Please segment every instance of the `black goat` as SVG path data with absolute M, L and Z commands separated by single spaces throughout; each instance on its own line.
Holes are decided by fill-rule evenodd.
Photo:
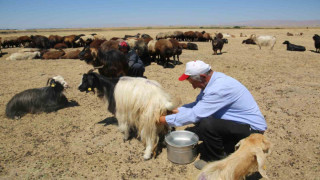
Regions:
M 291 44 L 289 41 L 285 41 L 282 43 L 287 45 L 287 50 L 290 51 L 304 51 L 307 49 L 303 46 Z
M 119 78 L 107 78 L 96 73 L 91 70 L 88 73 L 83 75 L 81 84 L 79 85 L 78 89 L 82 92 L 87 92 L 85 93 L 92 92 L 90 91 L 95 92 L 95 89 L 97 89 L 97 94 L 99 98 L 105 98 L 108 102 L 108 109 L 111 113 L 115 114 L 116 107 L 114 95 L 114 89 L 116 85 L 119 80 Z
M 217 55 L 217 50 L 219 50 L 220 52 L 220 54 L 222 54 L 221 51 L 223 47 L 226 42 L 227 45 L 228 41 L 227 39 L 223 39 L 215 37 L 212 41 L 212 47 L 214 52 L 213 55 Z
M 13 119 L 19 119 L 23 116 L 28 113 L 37 113 L 44 112 L 48 113 L 51 112 L 56 111 L 65 107 L 68 105 L 68 101 L 63 93 L 64 87 L 59 81 L 52 78 L 50 78 L 47 83 L 49 85 L 48 87 L 29 89 L 24 91 L 17 94 L 10 100 L 6 106 L 6 117 Z
M 316 33 L 313 37 L 314 42 L 315 44 L 316 52 L 319 53 L 320 51 L 320 36 L 317 34 Z
M 192 50 L 198 50 L 198 48 L 197 44 L 193 43 L 187 43 L 187 49 Z
M 251 44 L 256 45 L 256 44 L 253 39 L 249 39 L 251 38 L 244 40 L 243 39 L 242 44 Z

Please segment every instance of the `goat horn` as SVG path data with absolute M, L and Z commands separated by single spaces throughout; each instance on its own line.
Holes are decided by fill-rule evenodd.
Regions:
M 53 78 L 48 78 L 46 85 L 50 84 L 49 83 Z
M 94 71 L 96 69 L 100 69 L 104 67 L 104 65 L 100 65 L 102 66 L 98 66 L 94 67 Z

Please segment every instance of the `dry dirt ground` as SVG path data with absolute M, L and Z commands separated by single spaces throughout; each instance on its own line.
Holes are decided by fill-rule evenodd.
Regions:
M 2 49 L 6 54 L 0 58 L 0 156 L 0 179 L 193 179 L 199 171 L 192 164 L 184 165 L 176 165 L 167 160 L 166 148 L 156 158 L 144 162 L 143 157 L 144 145 L 135 138 L 123 143 L 122 135 L 117 129 L 117 122 L 107 110 L 105 104 L 93 94 L 81 93 L 77 88 L 83 75 L 92 67 L 79 60 L 36 60 L 14 61 L 4 59 L 21 48 Z M 181 99 L 182 103 L 187 103 L 194 100 L 199 91 L 194 89 L 186 82 L 180 82 L 176 79 L 184 72 L 186 61 L 200 59 L 210 64 L 214 71 L 222 72 L 235 78 L 241 82 L 251 91 L 267 121 L 268 129 L 265 134 L 270 139 L 274 145 L 272 152 L 267 161 L 267 173 L 270 178 L 283 180 L 296 179 L 306 179 L 311 180 L 320 179 L 320 140 L 319 136 L 320 100 L 320 54 L 314 52 L 314 42 L 312 36 L 320 33 L 320 29 L 203 29 L 210 33 L 219 32 L 234 34 L 236 38 L 229 38 L 229 43 L 224 46 L 222 55 L 212 55 L 211 43 L 207 42 L 196 42 L 199 47 L 199 51 L 184 50 L 180 58 L 182 64 L 175 67 L 165 69 L 161 66 L 154 63 L 146 67 L 146 77 L 160 82 L 168 93 Z M 6 105 L 13 95 L 27 89 L 45 86 L 47 78 L 55 75 L 62 75 L 71 87 L 65 93 L 69 100 L 76 101 L 80 105 L 63 109 L 53 113 L 29 114 L 18 120 L 7 119 L 4 114 Z M 159 32 L 165 32 L 173 29 L 103 30 L 76 30 L 54 31 L 23 32 L 16 34 L 5 34 L 0 36 L 7 36 L 34 35 L 39 34 L 48 36 L 53 35 L 88 34 L 94 32 L 98 34 L 105 35 L 108 39 L 115 36 L 122 37 L 126 34 L 146 33 L 154 37 Z M 258 46 L 240 44 L 244 38 L 239 36 L 240 32 L 247 35 L 254 33 L 258 35 L 273 35 L 277 36 L 277 42 L 273 50 L 268 47 L 263 47 L 260 51 Z M 292 43 L 306 46 L 307 51 L 303 52 L 288 52 L 282 42 L 287 39 Z M 303 32 L 303 36 L 286 36 L 287 31 L 295 34 Z

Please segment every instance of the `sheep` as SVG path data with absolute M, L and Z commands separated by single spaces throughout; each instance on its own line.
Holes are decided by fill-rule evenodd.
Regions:
M 212 162 L 206 165 L 201 171 L 198 175 L 196 179 L 201 180 L 234 180 L 245 179 L 245 177 L 257 171 L 258 170 L 263 177 L 267 179 L 268 178 L 264 169 L 264 166 L 267 155 L 272 151 L 270 150 L 272 146 L 270 141 L 265 138 L 262 134 L 254 133 L 248 137 L 241 140 L 236 146 L 237 150 L 226 158 L 221 160 Z
M 8 48 L 12 47 L 11 48 L 15 47 L 19 47 L 20 45 L 20 43 L 18 39 L 20 37 L 15 36 L 11 36 L 9 37 L 3 37 L 2 40 L 2 47 L 4 48 Z
M 201 32 L 195 31 L 196 39 L 198 41 L 203 41 L 204 39 L 203 38 L 203 34 Z
M 95 37 L 92 35 L 84 35 L 86 36 L 82 36 L 77 40 L 75 42 L 76 44 L 81 47 L 82 46 L 84 46 L 90 44 L 94 39 L 95 41 Z
M 109 77 L 117 77 L 124 76 L 128 75 L 129 69 L 129 67 L 126 56 L 121 52 L 118 50 L 113 49 L 109 50 L 102 50 L 101 47 L 98 51 L 97 66 L 101 67 L 102 68 L 98 68 L 99 73 L 104 76 Z
M 272 50 L 276 42 L 276 38 L 275 36 L 263 35 L 257 36 L 254 34 L 252 34 L 250 38 L 251 39 L 258 45 L 261 50 L 261 46 L 271 46 L 271 50 Z
M 198 50 L 198 48 L 197 44 L 193 43 L 187 43 L 187 49 L 192 50 Z
M 18 52 L 11 54 L 8 58 L 7 56 L 6 60 L 28 60 L 40 58 L 40 52 L 38 51 L 34 51 L 36 52 Z
M 92 72 L 87 73 L 89 74 L 84 74 L 83 77 L 82 82 L 78 89 L 82 92 L 98 91 L 98 97 L 103 98 L 107 101 L 108 110 L 115 115 L 118 121 L 119 129 L 124 135 L 123 140 L 128 140 L 130 134 L 130 130 L 136 129 L 140 138 L 146 145 L 146 147 L 143 158 L 146 160 L 150 159 L 152 155 L 156 155 L 155 151 L 159 140 L 159 135 L 163 135 L 166 134 L 169 128 L 167 125 L 157 125 L 160 115 L 166 115 L 168 111 L 171 111 L 178 106 L 173 101 L 170 95 L 166 93 L 159 83 L 155 81 L 137 77 L 138 78 L 124 76 L 119 79 L 111 78 L 113 79 L 107 78 Z
M 215 37 L 212 41 L 212 48 L 214 52 L 213 55 L 217 55 L 217 50 L 220 50 L 220 54 L 222 54 L 221 51 L 225 43 L 227 44 L 228 43 L 227 39 L 222 39 Z
M 183 41 L 184 39 L 184 33 L 181 31 L 174 31 L 173 34 L 174 34 L 174 38 L 180 41 Z
M 53 48 L 55 49 L 59 49 L 58 50 L 69 48 L 68 47 L 65 43 L 58 43 L 56 44 L 55 44 Z
M 134 38 L 130 38 L 132 39 L 127 39 L 126 41 L 130 48 L 135 48 L 136 44 L 138 40 Z
M 249 38 L 247 39 L 242 41 L 242 44 L 252 44 L 256 45 L 256 43 L 254 42 L 255 41 Z
M 54 48 L 55 45 L 59 43 L 63 43 L 64 37 L 63 37 L 56 35 L 51 35 L 47 38 L 49 39 L 49 43 L 51 48 Z
M 136 42 L 134 47 L 131 47 L 131 48 L 135 49 L 135 50 L 137 54 L 140 58 L 144 64 L 145 65 L 149 65 L 151 64 L 150 57 L 148 51 L 147 42 L 146 44 L 145 39 L 141 38 L 138 38 Z M 128 46 L 130 47 L 130 45 Z
M 304 51 L 307 49 L 303 46 L 291 44 L 289 41 L 285 41 L 282 43 L 287 45 L 287 50 L 290 51 Z
M 320 36 L 317 34 L 316 33 L 313 37 L 314 42 L 317 54 L 318 53 L 320 52 Z
M 179 44 L 182 48 L 183 49 L 188 49 L 187 43 L 179 43 Z
M 45 51 L 42 56 L 42 59 L 58 59 L 66 53 L 62 50 L 57 50 L 59 51 Z
M 50 48 L 50 46 L 49 39 L 46 37 L 41 35 L 37 35 L 35 36 L 31 35 L 30 38 L 31 36 L 32 42 L 28 45 L 32 48 L 48 49 Z
M 159 64 L 161 60 L 162 63 L 164 68 L 166 68 L 168 66 L 170 59 L 171 56 L 173 56 L 173 46 L 171 42 L 169 40 L 165 39 L 161 39 L 157 41 L 155 45 L 156 52 L 160 57 L 159 61 L 158 59 L 158 64 Z
M 21 45 L 25 47 L 25 46 L 31 42 L 33 40 L 28 36 L 21 36 L 17 39 L 20 44 L 19 47 Z
M 246 37 L 248 36 L 242 33 L 240 33 L 240 37 Z
M 140 33 L 135 34 L 137 35 L 125 35 L 123 39 L 126 40 L 131 37 L 138 38 L 140 37 Z
M 287 36 L 293 36 L 293 34 L 288 32 L 287 31 Z
M 145 38 L 143 39 L 148 38 L 153 38 L 149 35 L 147 34 L 143 34 L 142 33 L 141 38 Z
M 94 65 L 95 63 L 96 57 L 97 59 L 98 50 L 103 43 L 107 41 L 105 40 L 101 40 L 97 39 L 92 42 L 91 42 L 89 46 L 87 44 L 79 54 L 79 59 L 82 60 L 86 60 L 84 61 L 88 64 Z
M 31 114 L 43 112 L 49 113 L 50 112 L 56 111 L 67 106 L 68 105 L 68 101 L 66 97 L 63 93 L 64 88 L 63 84 L 64 80 L 61 76 L 59 77 L 55 77 L 48 79 L 47 83 L 48 87 L 29 89 L 21 92 L 12 97 L 12 99 L 7 103 L 6 108 L 6 117 L 13 119 L 19 119 L 23 116 L 28 113 L 33 113 Z
M 97 34 L 93 35 L 94 36 L 94 40 L 106 40 L 106 37 L 102 35 L 97 35 Z M 92 35 L 92 34 L 91 34 Z
M 168 40 L 172 43 L 173 47 L 173 61 L 175 66 L 179 61 L 180 63 L 179 56 L 180 54 L 181 56 L 182 52 L 182 46 L 179 45 L 179 41 L 175 39 L 172 39 L 172 38 Z M 176 62 L 175 56 L 177 56 L 177 60 Z
M 208 33 L 204 33 L 203 36 L 204 41 L 206 41 L 207 42 L 212 40 L 211 35 Z
M 165 33 L 163 32 L 161 32 L 156 35 L 156 40 L 163 39 L 165 39 Z
M 78 50 L 74 50 L 75 51 L 66 52 L 62 57 L 61 55 L 60 59 L 79 59 L 79 53 L 82 51 Z
M 186 41 L 195 41 L 193 40 L 197 37 L 196 36 L 195 32 L 191 31 L 186 31 L 188 32 L 184 32 L 184 36 Z
M 154 62 L 155 62 L 155 59 L 157 55 L 156 52 L 155 45 L 157 41 L 158 40 L 153 40 L 149 41 L 147 46 L 148 48 L 148 52 L 151 57 L 152 57 L 151 61 Z
M 109 40 L 111 41 L 107 41 L 103 42 L 100 46 L 100 48 L 102 51 L 117 50 L 118 48 L 118 46 L 119 42 L 114 40 Z
M 66 44 L 67 44 L 68 47 L 72 47 L 72 48 L 76 47 L 76 43 L 75 43 L 81 36 L 85 36 L 81 34 L 82 35 L 74 35 L 64 36 L 64 38 L 63 42 Z

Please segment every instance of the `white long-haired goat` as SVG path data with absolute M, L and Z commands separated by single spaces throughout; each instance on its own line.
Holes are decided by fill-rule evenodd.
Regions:
M 261 46 L 271 46 L 271 50 L 272 50 L 276 42 L 276 38 L 275 36 L 265 35 L 261 35 L 257 36 L 254 34 L 253 33 L 250 37 L 250 39 L 252 39 L 259 47 L 261 50 Z
M 245 179 L 245 177 L 257 171 L 259 171 L 262 176 L 267 179 L 268 178 L 264 169 L 264 164 L 267 156 L 270 152 L 271 144 L 262 134 L 252 134 L 246 138 L 241 140 L 236 146 L 236 148 L 239 147 L 236 151 L 223 160 L 217 161 L 210 163 L 203 168 L 197 177 L 197 180 L 236 180 Z
M 114 94 L 116 103 L 116 117 L 118 121 L 119 125 L 119 130 L 124 133 L 124 140 L 127 140 L 129 137 L 130 129 L 135 128 L 138 130 L 138 134 L 145 145 L 146 143 L 146 147 L 144 155 L 144 159 L 146 160 L 151 158 L 153 152 L 155 156 L 155 149 L 157 146 L 159 139 L 159 134 L 165 134 L 169 127 L 162 125 L 155 124 L 158 122 L 161 115 L 166 115 L 168 110 L 170 111 L 176 108 L 177 104 L 174 104 L 169 94 L 164 91 L 162 87 L 159 83 L 155 81 L 142 78 L 122 77 L 116 85 Z
M 153 151 L 155 151 L 159 140 L 159 135 L 166 134 L 169 129 L 169 126 L 157 124 L 161 115 L 166 115 L 167 111 L 171 111 L 176 108 L 178 104 L 174 104 L 172 99 L 169 94 L 165 92 L 159 83 L 155 81 L 142 78 L 127 77 L 125 76 L 119 79 L 115 78 L 107 78 L 96 73 L 88 71 L 88 73 L 83 75 L 82 82 L 78 89 L 82 92 L 86 91 L 86 92 L 98 90 L 98 96 L 103 97 L 108 103 L 108 110 L 115 115 L 118 121 L 119 130 L 124 133 L 124 140 L 128 140 L 131 129 L 136 129 L 142 141 L 146 144 L 146 148 L 144 156 L 144 159 L 150 159 Z

